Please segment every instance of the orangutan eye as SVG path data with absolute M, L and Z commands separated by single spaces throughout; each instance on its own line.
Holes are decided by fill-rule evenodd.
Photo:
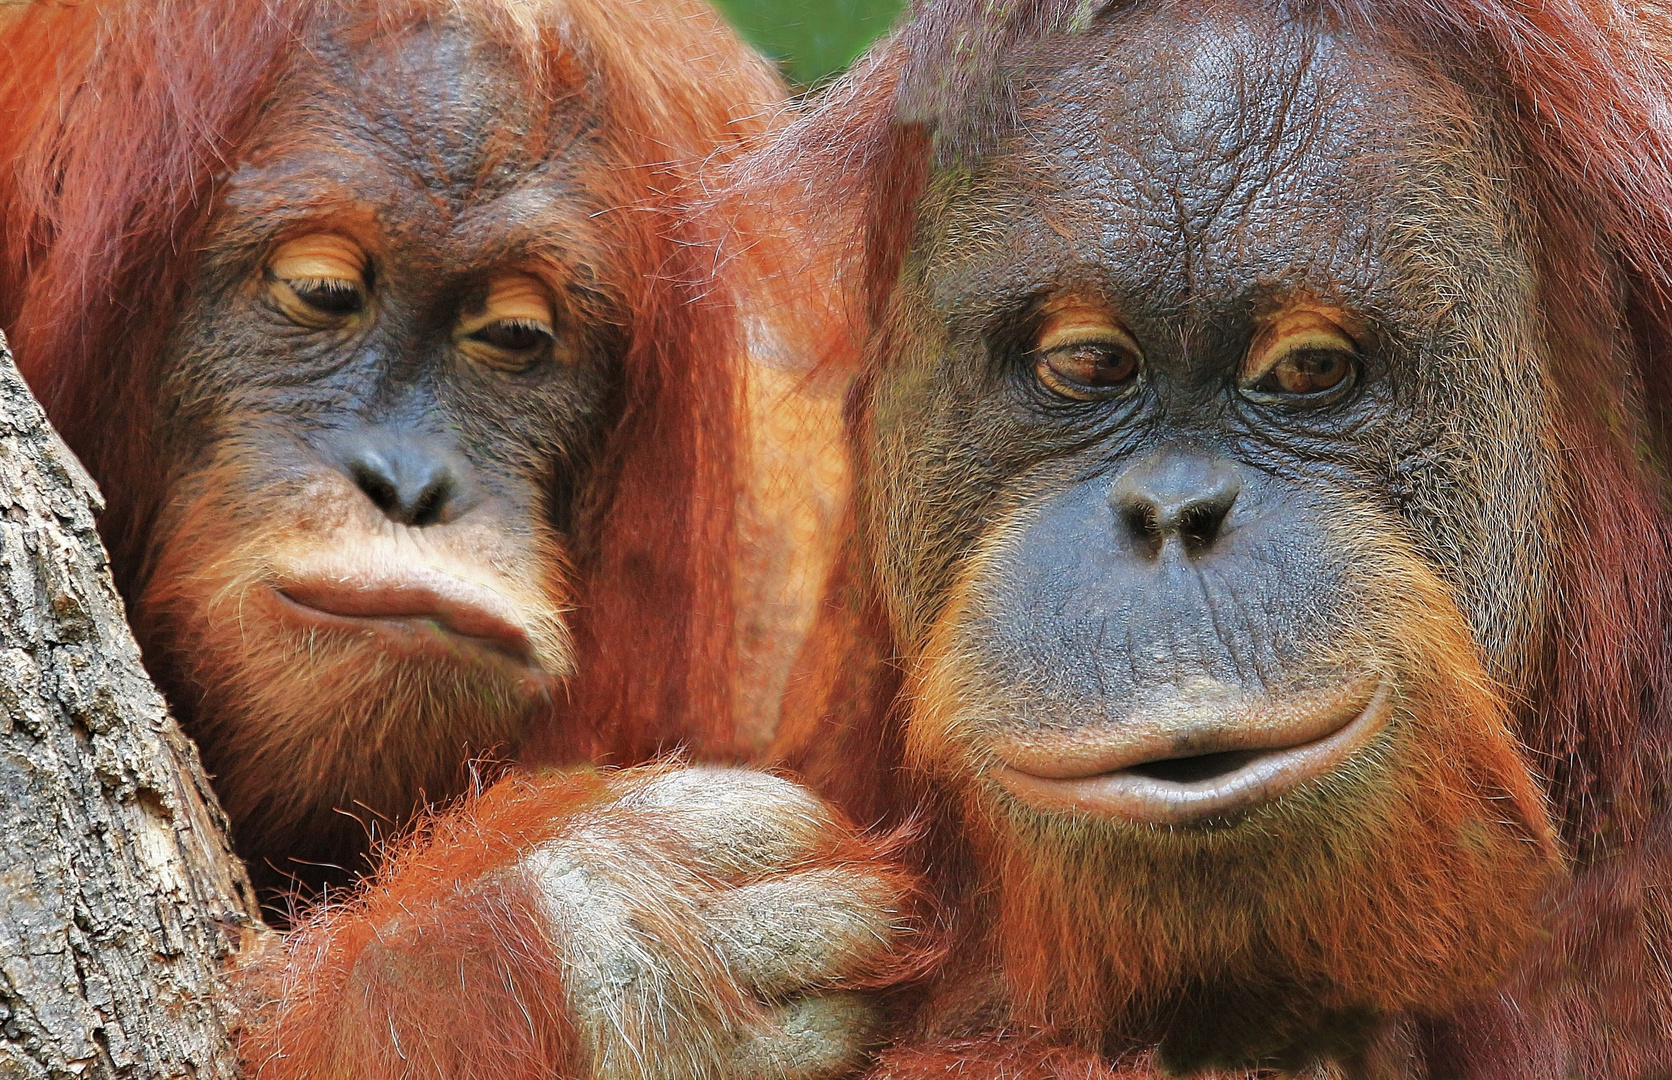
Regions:
M 314 278 L 286 280 L 286 284 L 296 296 L 317 311 L 335 315 L 350 315 L 362 309 L 364 300 L 362 292 L 352 284 L 336 279 Z
M 285 314 L 301 325 L 318 328 L 333 325 L 364 310 L 367 302 L 367 257 L 359 246 L 339 235 L 322 233 L 295 238 L 280 245 L 269 261 L 266 273 L 270 295 Z
M 505 319 L 487 325 L 469 335 L 471 339 L 509 352 L 526 352 L 547 347 L 554 339 L 550 325 L 544 321 L 533 319 Z
M 468 315 L 460 321 L 455 336 L 458 347 L 468 357 L 484 367 L 510 373 L 525 371 L 551 354 L 558 343 L 555 309 L 549 290 L 543 281 L 531 274 L 514 273 L 502 275 L 492 280 L 482 310 Z
M 1339 400 L 1355 384 L 1359 367 L 1358 345 L 1333 320 L 1315 311 L 1294 311 L 1277 318 L 1257 335 L 1243 367 L 1238 389 L 1251 400 L 1305 406 L 1325 404 Z
M 1143 354 L 1132 336 L 1103 307 L 1071 300 L 1045 312 L 1033 352 L 1034 373 L 1040 382 L 1058 395 L 1078 401 L 1102 400 L 1123 395 L 1137 384 Z

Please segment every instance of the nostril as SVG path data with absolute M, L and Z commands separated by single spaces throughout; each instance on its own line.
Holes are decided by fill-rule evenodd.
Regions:
M 1228 520 L 1243 487 L 1239 467 L 1223 458 L 1192 452 L 1164 451 L 1138 462 L 1117 480 L 1107 495 L 1125 530 L 1145 557 L 1156 558 L 1175 536 L 1189 556 L 1206 554 L 1226 532 Z
M 413 502 L 408 518 L 408 524 L 420 527 L 438 523 L 442 518 L 453 489 L 452 479 L 448 476 L 444 475 L 434 478 Z
M 1184 507 L 1178 515 L 1177 531 L 1187 550 L 1193 553 L 1204 551 L 1213 545 L 1220 535 L 1230 508 L 1230 501 L 1204 501 Z
M 358 462 L 351 468 L 351 477 L 356 485 L 378 509 L 386 514 L 391 514 L 396 511 L 399 501 L 398 491 L 393 480 L 367 463 Z
M 1152 553 L 1157 553 L 1164 539 L 1160 518 L 1160 509 L 1152 502 L 1132 502 L 1123 507 L 1121 515 L 1131 537 Z
M 446 450 L 409 435 L 385 435 L 375 442 L 363 435 L 338 459 L 344 472 L 372 504 L 391 521 L 416 528 L 445 523 L 469 507 L 468 478 Z

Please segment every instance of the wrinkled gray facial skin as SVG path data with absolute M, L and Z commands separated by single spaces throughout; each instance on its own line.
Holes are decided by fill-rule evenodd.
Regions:
M 1536 645 L 1550 533 L 1547 403 L 1523 231 L 1503 155 L 1469 107 L 1370 44 L 1263 13 L 1193 14 L 1165 4 L 1106 18 L 1088 34 L 1056 37 L 1020 64 L 1022 120 L 997 149 L 966 170 L 943 171 L 924 209 L 894 321 L 906 343 L 873 390 L 864 500 L 899 639 L 920 647 L 974 549 L 991 555 L 976 589 L 990 599 L 984 659 L 1000 682 L 1040 695 L 1025 722 L 1042 722 L 1060 702 L 1116 704 L 1153 681 L 1176 682 L 1200 668 L 1262 688 L 1289 680 L 1291 663 L 1326 644 L 1337 619 L 1342 556 L 1325 528 L 1346 507 L 1384 520 L 1408 538 L 1450 585 L 1496 675 L 1519 684 Z M 1238 372 L 1263 317 L 1301 300 L 1345 311 L 1361 340 L 1360 366 L 1345 397 L 1322 405 L 1252 400 L 1238 390 Z M 1223 529 L 1236 557 L 1170 571 L 1161 589 L 1107 497 L 1123 477 L 1165 487 L 1229 461 L 1242 488 Z M 1043 304 L 1071 292 L 1105 303 L 1143 349 L 1142 367 L 1132 392 L 1095 403 L 1063 399 L 1036 380 L 1029 350 Z
M 474 501 L 499 500 L 509 529 L 535 521 L 563 462 L 580 460 L 608 416 L 613 335 L 603 314 L 595 275 L 607 242 L 593 219 L 604 208 L 584 184 L 594 153 L 584 137 L 589 118 L 573 102 L 556 115 L 530 91 L 512 59 L 466 24 L 445 22 L 408 31 L 397 45 L 322 40 L 272 96 L 213 223 L 208 254 L 167 366 L 170 435 L 185 470 L 196 469 L 227 440 L 273 440 L 275 457 L 306 470 L 354 452 L 352 431 L 377 428 L 395 442 L 429 443 L 434 455 L 456 459 Z M 451 319 L 481 307 L 491 275 L 531 264 L 551 273 L 580 309 L 560 328 L 566 348 L 531 357 L 520 370 L 469 363 L 453 341 Z M 368 249 L 371 261 L 365 318 L 336 327 L 300 327 L 252 283 L 277 241 L 315 231 L 339 232 Z
M 1421 850 L 1383 851 L 1395 791 L 1449 790 L 1458 829 L 1504 824 L 1498 854 L 1452 899 L 1482 905 L 1501 881 L 1536 882 L 1542 869 L 1517 862 L 1541 842 L 1541 804 L 1502 724 L 1486 706 L 1457 746 L 1481 747 L 1479 761 L 1443 748 L 1421 700 L 1422 668 L 1390 660 L 1405 630 L 1382 619 L 1410 567 L 1434 585 L 1432 610 L 1462 632 L 1459 662 L 1517 690 L 1534 681 L 1561 502 L 1527 212 L 1492 121 L 1463 93 L 1364 35 L 1261 7 L 1156 3 L 1108 13 L 1082 34 L 1057 34 L 1011 58 L 1018 121 L 988 150 L 936 171 L 882 336 L 888 353 L 859 404 L 859 516 L 915 693 L 906 740 L 958 790 L 999 878 L 995 910 L 1066 903 L 1058 961 L 993 960 L 1064 1016 L 1076 1008 L 1045 967 L 1116 970 L 1134 938 L 1167 939 L 1154 983 L 1084 992 L 1091 1013 L 1132 993 L 1195 994 L 1245 1006 L 1241 1028 L 1205 1005 L 1193 1030 L 1177 996 L 1124 1030 L 1153 1037 L 1160 1015 L 1175 1065 L 1304 1060 L 1330 1049 L 1315 1025 L 1424 1004 L 1416 981 L 1397 992 L 1348 985 L 1366 965 L 1275 941 L 1267 920 L 1328 940 L 1354 889 L 1321 851 L 1374 851 L 1381 867 L 1422 865 Z M 1223 814 L 1127 817 L 1059 792 L 1058 778 L 1106 780 L 1077 762 L 1128 744 L 1135 725 L 1174 750 L 1143 759 L 1121 782 L 1176 792 L 1244 767 L 1242 716 L 1281 726 L 1308 692 L 1378 680 L 1394 694 L 1385 728 L 1286 796 L 1256 790 Z M 1141 353 L 1132 378 L 1087 401 L 1060 393 L 1039 376 L 1039 340 L 1064 302 L 1107 314 Z M 1247 376 L 1263 335 L 1290 313 L 1321 310 L 1352 340 L 1349 375 L 1325 394 L 1280 392 Z M 1197 908 L 1134 914 L 1150 895 L 1184 895 Z M 1421 762 L 1437 755 L 1463 761 L 1455 777 L 1423 776 Z M 1494 791 L 1520 790 L 1521 820 L 1494 812 Z M 1306 1018 L 1291 992 L 1329 1003 L 1335 1019 Z M 1044 782 L 1017 787 L 1004 777 L 1022 759 Z M 1392 912 L 1423 908 L 1413 873 Z M 1116 1040 L 1121 1018 L 1105 1013 L 1088 1022 Z M 1472 856 L 1436 840 L 1437 859 Z M 1190 748 L 1214 724 L 1218 744 Z M 1520 948 L 1506 929 L 1498 958 Z

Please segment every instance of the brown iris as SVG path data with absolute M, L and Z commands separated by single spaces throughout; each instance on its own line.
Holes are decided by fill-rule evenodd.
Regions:
M 1076 400 L 1096 400 L 1120 395 L 1135 385 L 1141 366 L 1141 352 L 1133 336 L 1102 307 L 1082 301 L 1068 299 L 1046 309 L 1033 350 L 1034 371 L 1040 382 L 1059 395 Z
M 1307 309 L 1287 312 L 1270 321 L 1255 338 L 1245 362 L 1238 385 L 1245 394 L 1258 400 L 1289 400 L 1298 404 L 1334 401 L 1351 386 L 1358 368 L 1358 345 L 1333 318 L 1320 311 Z

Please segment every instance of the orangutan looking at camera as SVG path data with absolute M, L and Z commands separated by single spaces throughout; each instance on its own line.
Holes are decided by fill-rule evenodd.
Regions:
M 851 74 L 749 174 L 758 199 L 791 202 L 852 247 L 850 297 L 866 336 L 846 414 L 856 494 L 843 562 L 793 688 L 779 753 L 860 821 L 930 821 L 923 857 L 948 910 L 953 958 L 875 1072 L 882 1077 L 1105 1077 L 1252 1067 L 1343 1070 L 1352 1076 L 1644 1078 L 1672 1074 L 1672 550 L 1671 485 L 1672 90 L 1665 15 L 1576 2 L 1100 3 L 935 1 Z

